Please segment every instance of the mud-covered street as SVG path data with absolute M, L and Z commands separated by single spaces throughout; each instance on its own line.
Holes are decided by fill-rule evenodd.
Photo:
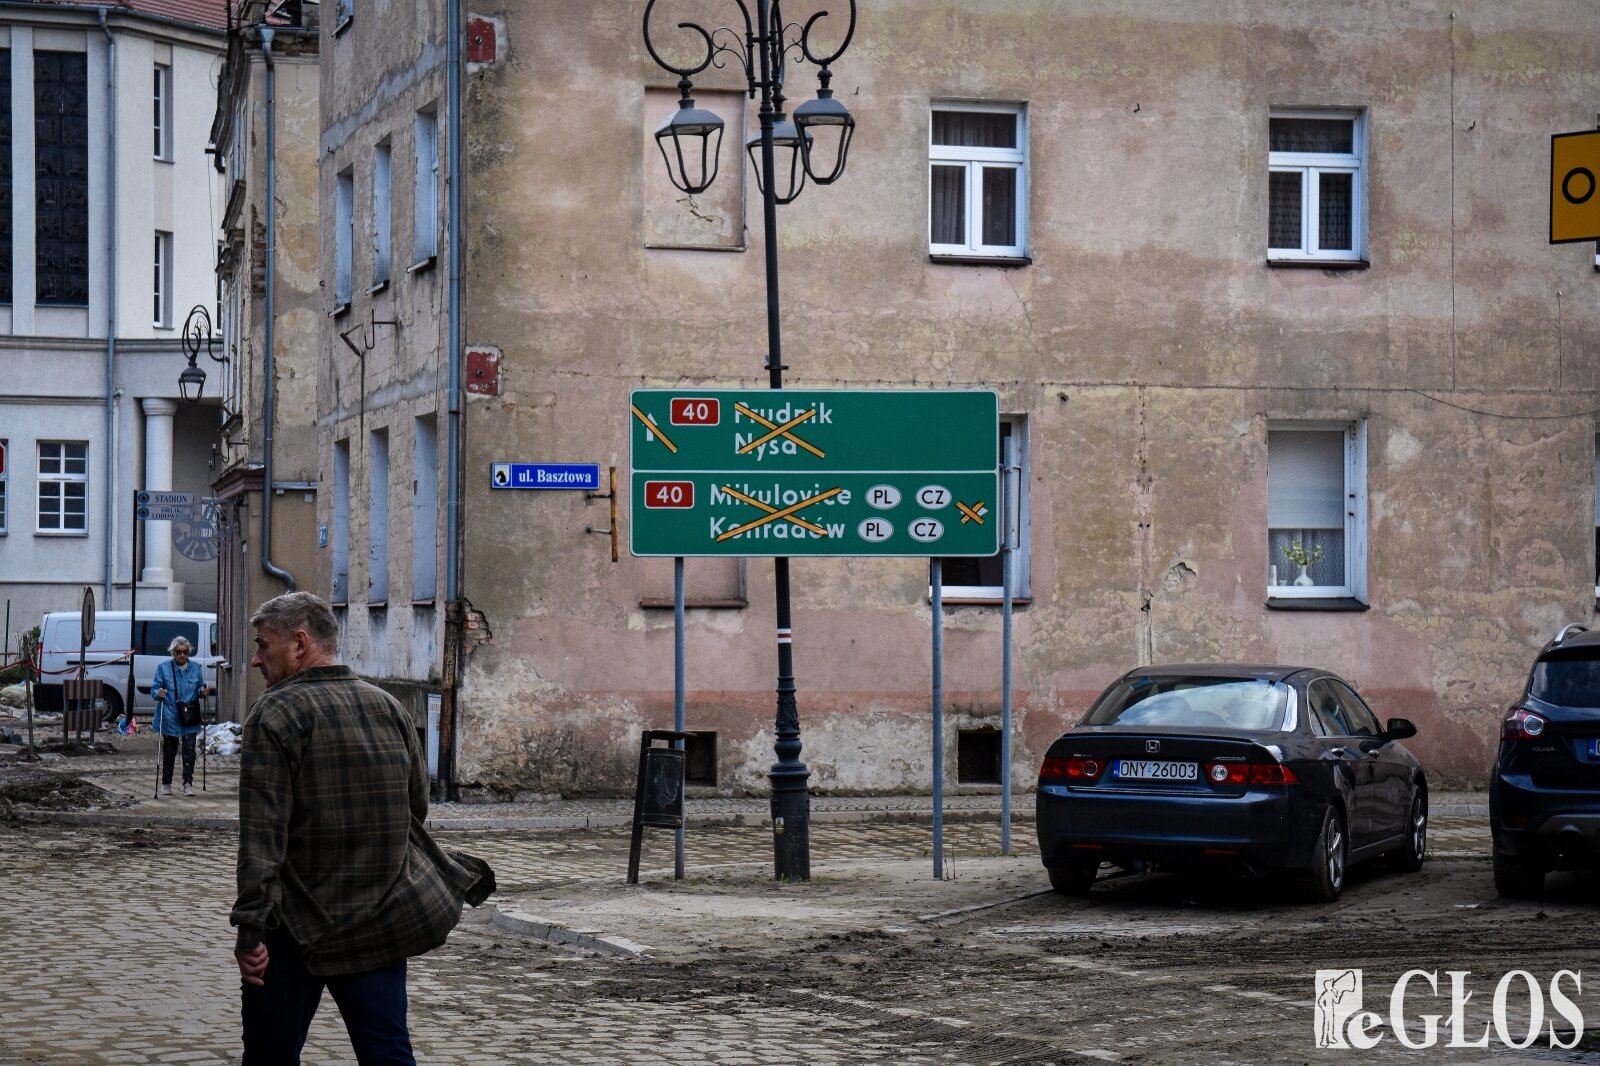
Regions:
M 1600 957 L 1592 936 L 1600 910 L 1594 880 L 1555 878 L 1541 903 L 1501 903 L 1490 881 L 1486 819 L 1460 815 L 1435 818 L 1431 860 L 1419 876 L 1358 867 L 1344 898 L 1330 907 L 1293 902 L 1283 884 L 1144 875 L 1107 878 L 1086 901 L 1053 895 L 1031 852 L 1031 827 L 1018 828 L 1016 857 L 1001 857 L 993 824 L 954 824 L 947 829 L 953 879 L 932 880 L 926 824 L 817 824 L 813 828 L 814 880 L 789 886 L 770 881 L 770 837 L 763 827 L 699 829 L 689 835 L 690 878 L 672 884 L 670 834 L 647 838 L 644 885 L 623 886 L 627 831 L 441 832 L 447 846 L 485 855 L 501 874 L 495 913 L 473 913 L 444 948 L 412 962 L 412 1023 L 420 1060 L 432 1063 L 1038 1063 L 1092 1060 L 1149 1063 L 1355 1061 L 1355 1054 L 1314 1047 L 1314 974 L 1319 968 L 1363 971 L 1366 1009 L 1386 1015 L 1390 987 L 1407 968 L 1440 971 L 1441 1000 L 1413 982 L 1407 1015 L 1449 1014 L 1446 970 L 1471 970 L 1465 1030 L 1474 1040 L 1490 1025 L 1495 984 L 1506 970 L 1527 969 L 1546 989 L 1557 970 L 1582 970 L 1584 1028 L 1600 1027 Z M 234 837 L 226 830 L 18 824 L 1 827 L 0 1064 L 235 1062 L 238 983 L 227 948 Z M 1526 1051 L 1507 1051 L 1491 1029 L 1488 1048 L 1406 1050 L 1385 1026 L 1367 1059 L 1600 1062 L 1600 1035 L 1587 1034 L 1573 1050 L 1550 1050 L 1547 1031 Z M 348 1062 L 348 1045 L 330 1000 L 314 1024 L 306 1062 Z M 1510 1034 L 1519 1042 L 1528 1029 L 1529 991 L 1518 982 L 1508 998 Z M 1575 1035 L 1558 1014 L 1540 1004 L 1563 1044 Z M 571 931 L 577 943 L 552 943 L 548 929 Z

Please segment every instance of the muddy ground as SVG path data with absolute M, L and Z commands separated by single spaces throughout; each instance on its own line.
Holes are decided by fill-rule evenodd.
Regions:
M 1016 857 L 999 856 L 993 826 L 950 826 L 954 881 L 931 879 L 927 825 L 813 825 L 813 881 L 789 886 L 771 881 L 769 833 L 759 828 L 706 829 L 690 834 L 690 879 L 671 882 L 670 833 L 648 838 L 643 885 L 623 886 L 627 831 L 440 832 L 443 844 L 489 857 L 501 874 L 500 917 L 517 913 L 645 948 L 641 955 L 603 954 L 519 936 L 484 911 L 470 917 L 444 947 L 411 962 L 412 1023 L 421 1062 L 466 1063 L 1272 1063 L 1384 1061 L 1600 1062 L 1599 883 L 1591 877 L 1555 876 L 1541 902 L 1500 902 L 1492 888 L 1484 818 L 1436 818 L 1432 858 L 1420 875 L 1357 867 L 1345 896 L 1331 907 L 1294 902 L 1280 883 L 1153 875 L 1109 877 L 1085 900 L 1051 894 L 1022 831 Z M 0 967 L 9 990 L 0 994 L 0 1065 L 235 1061 L 238 1052 L 226 912 L 232 896 L 233 835 L 225 831 L 21 825 L 0 828 Z M 1314 971 L 1362 969 L 1366 1008 L 1386 1013 L 1390 987 L 1406 969 L 1471 970 L 1465 1028 L 1476 1038 L 1490 1023 L 1495 984 L 1508 969 L 1526 969 L 1544 986 L 1559 969 L 1583 971 L 1585 1033 L 1576 1049 L 1550 1051 L 1547 1032 L 1527 1051 L 1507 1051 L 1492 1031 L 1488 1048 L 1405 1050 L 1391 1032 L 1369 1053 L 1314 1048 Z M 306 1062 L 348 1062 L 348 1046 L 331 1005 L 314 1024 Z M 1528 1025 L 1529 999 L 1519 984 L 1509 1010 L 1513 1038 Z M 1417 986 L 1408 1014 L 1450 1012 Z M 1575 1035 L 1556 1017 L 1563 1042 Z

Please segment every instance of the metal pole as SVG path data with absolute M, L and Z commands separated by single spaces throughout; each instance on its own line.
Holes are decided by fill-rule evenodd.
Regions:
M 130 646 L 128 676 L 125 694 L 125 718 L 131 733 L 135 722 L 134 712 L 136 691 L 135 664 L 139 644 L 137 630 L 137 596 L 144 523 L 138 520 L 138 491 L 134 490 L 131 495 L 130 527 L 132 532 L 132 569 L 130 585 Z
M 34 751 L 35 742 L 34 735 L 33 661 L 35 647 L 31 635 L 24 635 L 20 643 L 26 662 L 24 669 L 25 701 L 26 705 L 28 745 L 30 752 Z
M 800 759 L 801 745 L 793 661 L 789 559 L 774 558 L 778 666 L 775 752 L 778 760 L 770 772 L 775 877 L 780 880 L 809 881 L 809 770 Z M 762 169 L 766 179 L 762 184 L 767 306 L 769 387 L 781 390 L 783 366 L 781 352 L 773 131 L 783 98 L 773 91 L 774 50 L 781 47 L 782 26 L 773 25 L 767 0 L 757 0 L 757 45 L 760 55 Z
M 932 638 L 932 735 L 933 801 L 933 875 L 936 880 L 943 880 L 943 757 L 942 676 L 942 560 L 935 556 L 931 561 Z
M 1011 482 L 1014 441 L 1008 436 L 1004 441 L 1002 460 L 1002 538 L 1001 553 L 1002 575 L 1002 697 L 1001 776 L 1001 854 L 1011 855 L 1011 807 L 1013 661 L 1012 657 L 1013 593 L 1013 534 L 1016 529 L 1012 513 L 1020 497 L 1020 491 L 1013 492 Z
M 678 556 L 674 561 L 674 654 L 675 695 L 674 706 L 674 731 L 682 733 L 686 730 L 685 699 L 685 626 L 684 559 Z M 680 823 L 675 832 L 674 880 L 683 880 L 685 872 L 685 827 Z M 685 744 L 681 738 L 674 742 L 676 747 L 682 750 Z

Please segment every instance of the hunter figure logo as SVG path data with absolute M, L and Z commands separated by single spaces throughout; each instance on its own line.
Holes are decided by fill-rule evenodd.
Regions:
M 1316 997 L 1315 1002 L 1316 1048 L 1345 1048 L 1349 1046 L 1343 1036 L 1347 1019 L 1363 1007 L 1362 971 L 1358 969 L 1318 970 L 1315 976 Z

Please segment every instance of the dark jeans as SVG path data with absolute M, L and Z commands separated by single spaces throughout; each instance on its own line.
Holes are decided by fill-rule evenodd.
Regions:
M 291 937 L 281 930 L 268 930 L 264 941 L 270 954 L 262 988 L 241 982 L 244 1054 L 241 1066 L 299 1066 L 300 1054 L 326 985 L 342 1014 L 359 1066 L 415 1066 L 407 1025 L 406 962 L 368 972 L 322 978 L 309 974 Z
M 163 735 L 162 744 L 162 783 L 169 786 L 172 782 L 175 758 L 179 745 L 180 737 Z M 182 771 L 182 780 L 185 785 L 192 785 L 197 749 L 196 742 L 197 734 L 188 734 L 181 737 L 183 754 Z

